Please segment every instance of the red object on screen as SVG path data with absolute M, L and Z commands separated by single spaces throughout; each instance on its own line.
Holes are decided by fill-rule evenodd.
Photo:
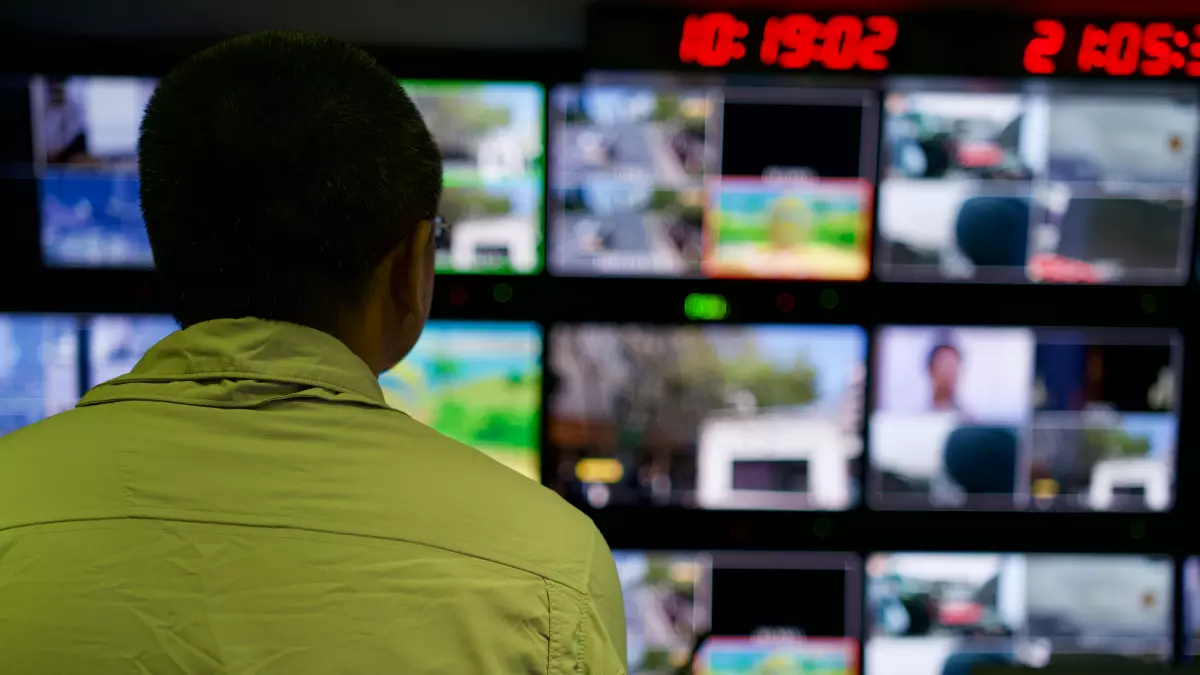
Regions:
M 1102 279 L 1093 266 L 1087 262 L 1064 257 L 1056 254 L 1037 254 L 1030 258 L 1027 268 L 1030 279 L 1034 281 L 1042 281 L 1056 283 L 1101 283 Z
M 681 62 L 710 67 L 720 67 L 745 56 L 745 46 L 739 41 L 748 35 L 749 31 L 747 24 L 739 20 L 733 14 L 722 12 L 713 12 L 701 15 L 691 15 L 686 18 L 680 43 L 679 54 Z

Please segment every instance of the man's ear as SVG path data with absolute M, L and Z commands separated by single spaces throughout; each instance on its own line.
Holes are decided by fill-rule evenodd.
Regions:
M 392 257 L 391 283 L 393 297 L 400 308 L 419 315 L 424 311 L 426 279 L 434 262 L 431 252 L 434 246 L 432 222 L 426 220 L 419 222 L 412 233 L 397 247 Z

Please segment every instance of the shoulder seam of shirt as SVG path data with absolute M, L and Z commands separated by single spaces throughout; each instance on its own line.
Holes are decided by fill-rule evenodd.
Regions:
M 582 590 L 575 584 L 554 575 L 532 570 L 484 555 L 458 550 L 454 548 L 413 539 L 358 532 L 348 532 L 317 527 L 290 525 L 276 525 L 169 517 L 131 515 L 127 516 L 87 517 L 67 518 L 24 523 L 15 525 L 0 525 L 0 533 L 43 526 L 72 523 L 91 524 L 109 521 L 148 521 L 171 522 L 251 528 L 263 530 L 289 530 L 345 537 L 405 543 L 429 548 L 486 561 L 541 578 L 544 582 L 551 581 L 584 595 L 590 597 L 586 590 Z M 80 529 L 92 529 L 86 526 Z M 587 568 L 590 570 L 590 559 Z

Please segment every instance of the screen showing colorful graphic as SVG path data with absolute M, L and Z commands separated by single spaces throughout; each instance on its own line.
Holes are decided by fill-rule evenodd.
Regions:
M 171 316 L 151 315 L 142 316 L 126 315 L 101 315 L 88 318 L 86 322 L 88 351 L 88 386 L 95 386 L 130 372 L 147 351 L 162 339 L 179 329 L 179 323 Z
M 725 509 L 843 510 L 857 504 L 865 373 L 866 335 L 857 327 L 807 326 L 679 326 L 560 324 L 551 332 L 550 369 L 554 377 L 549 406 L 549 441 L 554 448 L 557 471 L 548 482 L 571 499 L 597 508 L 609 505 L 668 506 Z
M 829 674 L 857 673 L 858 648 L 855 639 L 860 630 L 861 580 L 858 557 L 844 553 L 653 552 L 615 550 L 614 554 L 625 600 L 628 660 L 631 675 L 672 675 L 683 672 L 737 674 L 763 671 L 744 670 L 752 664 L 810 664 L 824 670 L 772 670 L 768 672 Z
M 543 245 L 544 121 L 545 94 L 541 85 L 530 83 L 468 82 L 423 80 L 402 82 L 442 150 L 445 172 L 440 214 L 444 221 L 443 235 L 437 242 L 437 268 L 439 272 L 463 272 L 533 274 L 541 270 Z
M 1125 284 L 1181 284 L 1186 280 L 1194 225 L 1197 150 L 1200 110 L 1194 88 L 1154 84 L 1136 88 L 1112 84 L 1099 88 L 1072 84 L 1039 82 L 1012 89 L 990 81 L 897 81 L 886 95 L 878 213 L 877 274 L 888 281 L 951 281 Z
M 561 276 L 633 276 L 860 280 L 867 277 L 878 113 L 870 91 L 791 88 L 694 88 L 661 81 L 650 84 L 595 84 L 558 87 L 551 94 L 550 270 Z
M 540 479 L 540 416 L 542 373 L 542 339 L 540 326 L 525 323 L 431 321 L 427 326 L 415 348 L 401 363 L 379 378 L 387 403 L 454 439 L 481 451 L 513 469 L 535 480 Z
M 442 203 L 443 232 L 437 243 L 438 272 L 535 273 L 541 269 L 544 154 L 543 126 L 544 92 L 538 84 L 436 81 L 405 81 L 405 85 L 443 152 L 445 169 Z M 136 151 L 140 122 L 157 82 L 151 78 L 82 76 L 36 77 L 31 81 L 36 167 L 40 188 L 43 258 L 49 267 L 98 267 L 147 268 L 154 265 L 139 205 Z
M 1143 329 L 883 327 L 877 332 L 872 413 L 870 419 L 871 467 L 868 492 L 871 506 L 883 509 L 938 508 L 1148 512 L 1168 510 L 1173 505 L 1182 338 L 1172 331 Z
M 1084 665 L 1099 667 L 1170 659 L 1172 651 L 1173 564 L 1170 558 L 1123 555 L 1097 555 L 950 553 L 880 553 L 867 559 L 867 635 L 865 647 L 865 672 L 871 675 L 966 675 L 986 666 L 1025 666 L 1050 669 Z
M 54 414 L 73 408 L 81 394 L 79 390 L 78 326 L 75 317 L 56 315 L 19 314 L 0 314 L 0 436 Z

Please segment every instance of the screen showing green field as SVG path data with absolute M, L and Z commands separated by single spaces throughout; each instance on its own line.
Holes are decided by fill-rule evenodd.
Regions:
M 381 376 L 380 383 L 389 404 L 446 435 L 481 451 L 513 469 L 535 480 L 540 478 L 539 440 L 542 373 L 542 339 L 540 327 L 531 323 L 433 321 L 428 325 L 414 350 L 398 365 Z
M 536 274 L 542 267 L 544 140 L 543 124 L 545 99 L 543 87 L 534 83 L 520 83 L 411 80 L 402 82 L 443 152 L 444 184 L 440 214 L 445 224 L 437 240 L 437 271 L 443 273 Z

